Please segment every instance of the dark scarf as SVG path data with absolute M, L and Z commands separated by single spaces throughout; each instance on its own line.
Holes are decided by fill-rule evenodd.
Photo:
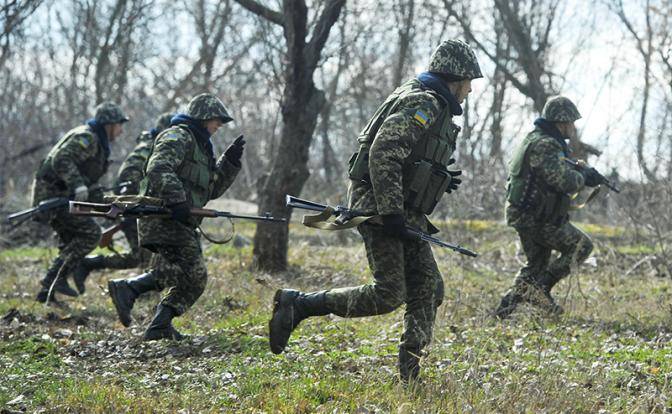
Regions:
M 149 133 L 153 141 L 156 137 L 157 137 L 160 132 L 160 130 L 159 129 L 154 127 L 149 130 Z
M 450 108 L 452 115 L 458 116 L 463 114 L 463 109 L 454 96 L 446 84 L 446 80 L 437 74 L 429 72 L 423 72 L 416 77 L 424 86 L 433 90 L 445 99 Z
M 171 119 L 170 126 L 182 125 L 186 125 L 187 127 L 194 136 L 201 147 L 205 149 L 213 162 L 214 160 L 214 149 L 211 140 L 211 135 L 207 129 L 202 124 L 203 121 L 195 119 L 183 113 L 178 113 Z
M 563 150 L 568 157 L 569 153 L 569 148 L 565 138 L 553 123 L 548 121 L 545 119 L 540 117 L 534 121 L 534 125 L 550 136 L 554 138 L 557 142 L 561 144 Z
M 86 123 L 91 129 L 98 137 L 101 145 L 103 149 L 105 155 L 105 159 L 108 159 L 110 152 L 110 146 L 108 137 L 103 124 L 99 123 L 93 118 L 86 121 Z

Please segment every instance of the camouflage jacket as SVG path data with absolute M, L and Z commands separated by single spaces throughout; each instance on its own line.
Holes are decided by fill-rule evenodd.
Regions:
M 123 162 L 119 170 L 117 178 L 116 185 L 123 182 L 130 182 L 126 189 L 125 194 L 138 194 L 140 181 L 142 180 L 143 176 L 144 167 L 151 151 L 152 145 L 154 139 L 148 131 L 144 131 L 138 136 L 136 145 Z
M 568 219 L 568 213 L 571 199 L 570 195 L 579 191 L 584 187 L 584 176 L 564 162 L 563 158 L 568 156 L 566 150 L 558 140 L 537 127 L 528 135 L 515 152 L 509 168 L 509 182 L 507 190 L 506 219 L 509 225 L 515 227 L 532 227 L 547 223 L 560 223 Z M 524 190 L 524 202 L 512 202 L 511 192 L 512 180 L 520 180 Z M 515 167 L 517 157 L 521 163 L 519 167 Z
M 448 110 L 446 103 L 440 95 L 432 90 L 422 87 L 419 81 L 412 79 L 392 93 L 398 93 L 402 88 L 407 89 L 411 86 L 411 92 L 401 94 L 393 111 L 388 114 L 376 133 L 370 148 L 368 162 L 370 182 L 351 180 L 348 191 L 349 207 L 367 213 L 384 215 L 391 214 L 404 214 L 408 224 L 424 231 L 436 232 L 424 214 L 407 208 L 405 202 L 406 184 L 404 178 L 404 168 L 415 147 L 427 134 L 430 127 L 442 117 L 442 113 Z M 459 127 L 452 123 L 452 115 L 447 113 L 448 121 L 451 126 L 451 153 L 454 149 Z M 419 111 L 423 116 L 418 116 Z
M 140 192 L 146 195 L 163 199 L 167 205 L 192 201 L 190 196 L 192 189 L 188 177 L 183 176 L 183 165 L 193 152 L 199 149 L 203 152 L 211 154 L 207 149 L 205 144 L 198 141 L 187 128 L 179 126 L 169 128 L 161 133 L 155 141 L 145 169 L 145 175 Z M 155 218 L 147 217 L 139 220 L 139 233 L 141 245 L 152 250 L 154 245 L 180 245 L 182 240 L 193 237 L 199 220 L 192 219 L 190 227 L 184 224 L 168 218 Z M 235 166 L 222 155 L 216 163 L 210 155 L 207 167 L 208 177 L 199 177 L 199 181 L 204 178 L 208 187 L 208 199 L 218 198 L 231 186 L 241 168 Z
M 33 192 L 33 205 L 44 199 L 55 197 L 67 197 L 74 193 L 76 188 L 83 185 L 90 186 L 98 182 L 107 169 L 108 165 L 108 153 L 103 147 L 100 137 L 87 125 L 82 125 L 67 132 L 50 151 L 40 165 L 35 177 Z M 91 200 L 100 201 L 93 197 L 97 192 L 90 196 Z

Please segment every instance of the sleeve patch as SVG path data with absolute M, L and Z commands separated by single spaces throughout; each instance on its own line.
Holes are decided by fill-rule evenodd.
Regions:
M 417 121 L 424 127 L 427 123 L 429 119 L 427 115 L 421 110 L 417 110 L 414 115 L 413 118 Z
M 88 148 L 91 144 L 91 143 L 88 137 L 84 136 L 80 136 L 78 139 L 78 143 L 84 148 Z

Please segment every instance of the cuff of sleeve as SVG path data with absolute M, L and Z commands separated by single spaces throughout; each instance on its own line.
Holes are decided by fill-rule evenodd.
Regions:
M 77 188 L 82 187 L 87 187 L 85 182 L 82 180 L 78 180 L 71 182 L 67 183 L 68 189 L 70 193 L 71 194 L 75 194 Z
M 232 162 L 227 159 L 225 155 L 222 155 L 217 163 L 217 168 L 221 174 L 225 175 L 232 174 L 237 174 L 241 170 L 242 166 L 233 164 Z

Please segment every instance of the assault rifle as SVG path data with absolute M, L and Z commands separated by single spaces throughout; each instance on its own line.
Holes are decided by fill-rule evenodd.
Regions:
M 286 195 L 286 206 L 296 208 L 313 211 L 322 212 L 329 211 L 335 218 L 335 224 L 340 225 L 344 224 L 353 219 L 360 218 L 373 224 L 378 225 L 383 225 L 379 218 L 381 216 L 366 216 L 361 212 L 356 210 L 352 210 L 340 205 L 335 207 L 319 203 L 298 198 L 290 195 Z M 458 253 L 472 257 L 478 257 L 477 253 L 457 245 L 450 244 L 410 226 L 405 226 L 408 232 L 418 237 L 418 239 L 433 244 L 450 249 Z
M 589 165 L 584 165 L 575 160 L 568 158 L 564 158 L 565 162 L 580 171 L 584 171 L 592 169 L 596 173 L 598 178 L 601 182 L 598 184 L 603 184 L 612 191 L 619 194 L 621 190 L 614 185 L 613 183 L 592 167 L 588 166 Z
M 37 215 L 43 213 L 61 208 L 66 208 L 70 199 L 76 195 L 74 193 L 70 198 L 66 197 L 60 197 L 50 198 L 42 201 L 36 206 L 11 214 L 6 217 L 7 222 L 16 226 Z M 111 187 L 95 187 L 90 190 L 95 191 L 99 190 L 106 191 L 110 191 L 130 185 L 132 183 L 130 182 L 123 182 Z
M 137 218 L 150 216 L 166 218 L 172 216 L 172 211 L 168 208 L 161 205 L 145 204 L 139 202 L 117 201 L 108 204 L 71 201 L 69 203 L 69 212 L 74 215 L 85 216 L 102 217 L 113 219 L 122 217 L 129 218 Z M 287 222 L 286 218 L 275 218 L 269 212 L 262 216 L 244 215 L 210 209 L 200 208 L 190 208 L 190 215 L 198 217 L 207 217 L 211 218 L 220 217 L 234 219 L 241 219 L 274 222 Z

